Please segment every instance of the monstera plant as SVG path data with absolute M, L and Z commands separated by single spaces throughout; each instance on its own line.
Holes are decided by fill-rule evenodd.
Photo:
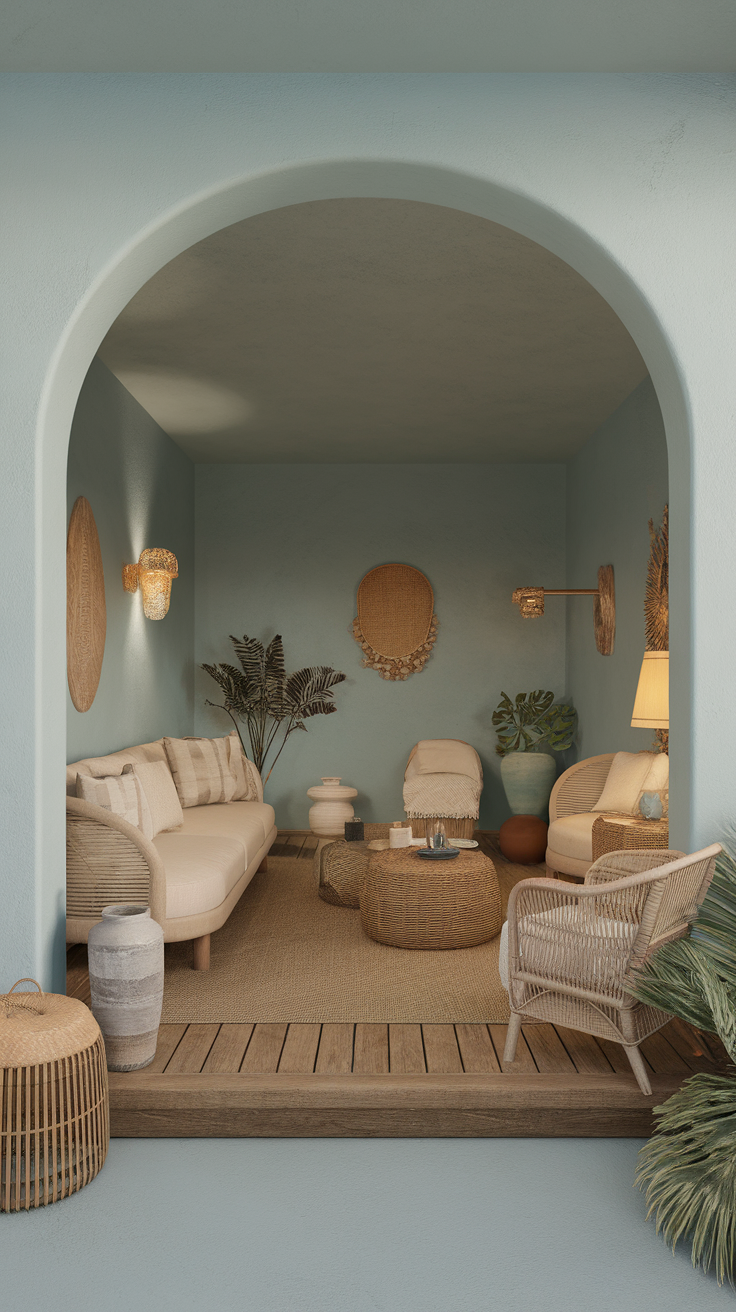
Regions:
M 572 745 L 575 727 L 575 711 L 571 705 L 555 703 L 553 691 L 539 689 L 529 693 L 519 692 L 513 700 L 504 692 L 491 720 L 498 736 L 497 753 L 502 756 L 501 771 L 503 785 L 512 814 L 532 814 L 545 819 L 550 792 L 557 770 L 555 759 L 545 748 L 563 752 Z
M 226 663 L 200 666 L 217 682 L 224 700 L 219 703 L 207 699 L 206 704 L 224 710 L 233 721 L 242 741 L 238 720 L 246 726 L 251 751 L 243 747 L 262 776 L 271 752 L 276 751 L 263 783 L 268 779 L 290 735 L 297 730 L 306 731 L 305 720 L 315 716 L 334 713 L 337 709 L 332 699 L 334 686 L 346 680 L 345 674 L 326 666 L 307 667 L 286 675 L 282 636 L 276 635 L 266 649 L 260 641 L 245 635 L 240 639 L 230 636 L 240 668 Z

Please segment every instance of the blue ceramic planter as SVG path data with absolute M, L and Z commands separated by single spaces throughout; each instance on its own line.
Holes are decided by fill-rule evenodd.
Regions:
M 540 752 L 510 752 L 501 759 L 501 773 L 503 785 L 512 814 L 537 815 L 543 819 L 547 818 L 549 797 L 557 772 L 556 760 L 551 756 Z

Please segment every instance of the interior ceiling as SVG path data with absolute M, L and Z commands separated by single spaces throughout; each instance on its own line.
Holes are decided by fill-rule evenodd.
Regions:
M 184 72 L 305 73 L 567 72 L 635 71 L 683 72 L 733 70 L 736 51 L 736 7 L 731 0 L 579 0 L 389 0 L 247 0 L 155 0 L 4 0 L 0 69 L 9 71 L 94 72 Z
M 464 212 L 418 202 L 372 199 L 337 199 L 296 205 L 258 215 L 221 230 L 174 258 L 139 291 L 112 326 L 100 349 L 99 356 L 166 432 L 197 462 L 374 462 L 557 461 L 569 458 L 647 375 L 646 367 L 630 335 L 606 301 L 578 273 L 546 249 L 511 230 Z

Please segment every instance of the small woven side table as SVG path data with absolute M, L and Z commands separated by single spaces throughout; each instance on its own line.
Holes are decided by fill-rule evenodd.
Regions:
M 318 849 L 316 860 L 318 871 L 318 890 L 320 898 L 331 905 L 358 908 L 360 904 L 360 893 L 371 853 L 365 841 L 349 841 L 339 840 L 322 843 Z
M 478 851 L 461 851 L 459 857 L 444 861 L 430 861 L 419 856 L 417 849 L 395 849 L 371 853 L 360 897 L 363 932 L 376 941 L 400 948 L 441 950 L 474 946 L 489 941 L 500 932 L 502 920 L 499 886 L 493 861 Z
M 0 995 L 0 1212 L 17 1212 L 54 1202 L 79 1190 L 97 1175 L 104 1162 L 109 1142 L 108 1083 L 104 1044 L 98 1023 L 83 1002 L 61 995 L 36 993 L 23 992 Z M 19 984 L 36 982 L 22 979 Z
M 669 831 L 667 819 L 649 820 L 629 815 L 612 814 L 598 817 L 594 822 L 592 829 L 592 856 L 594 861 L 608 852 L 629 849 L 639 850 L 646 849 L 669 849 Z

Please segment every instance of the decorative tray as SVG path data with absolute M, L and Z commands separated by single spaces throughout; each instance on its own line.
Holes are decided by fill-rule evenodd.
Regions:
M 430 849 L 426 847 L 418 849 L 418 856 L 428 860 L 442 860 L 453 859 L 459 855 L 459 849 L 455 848 L 442 848 Z

